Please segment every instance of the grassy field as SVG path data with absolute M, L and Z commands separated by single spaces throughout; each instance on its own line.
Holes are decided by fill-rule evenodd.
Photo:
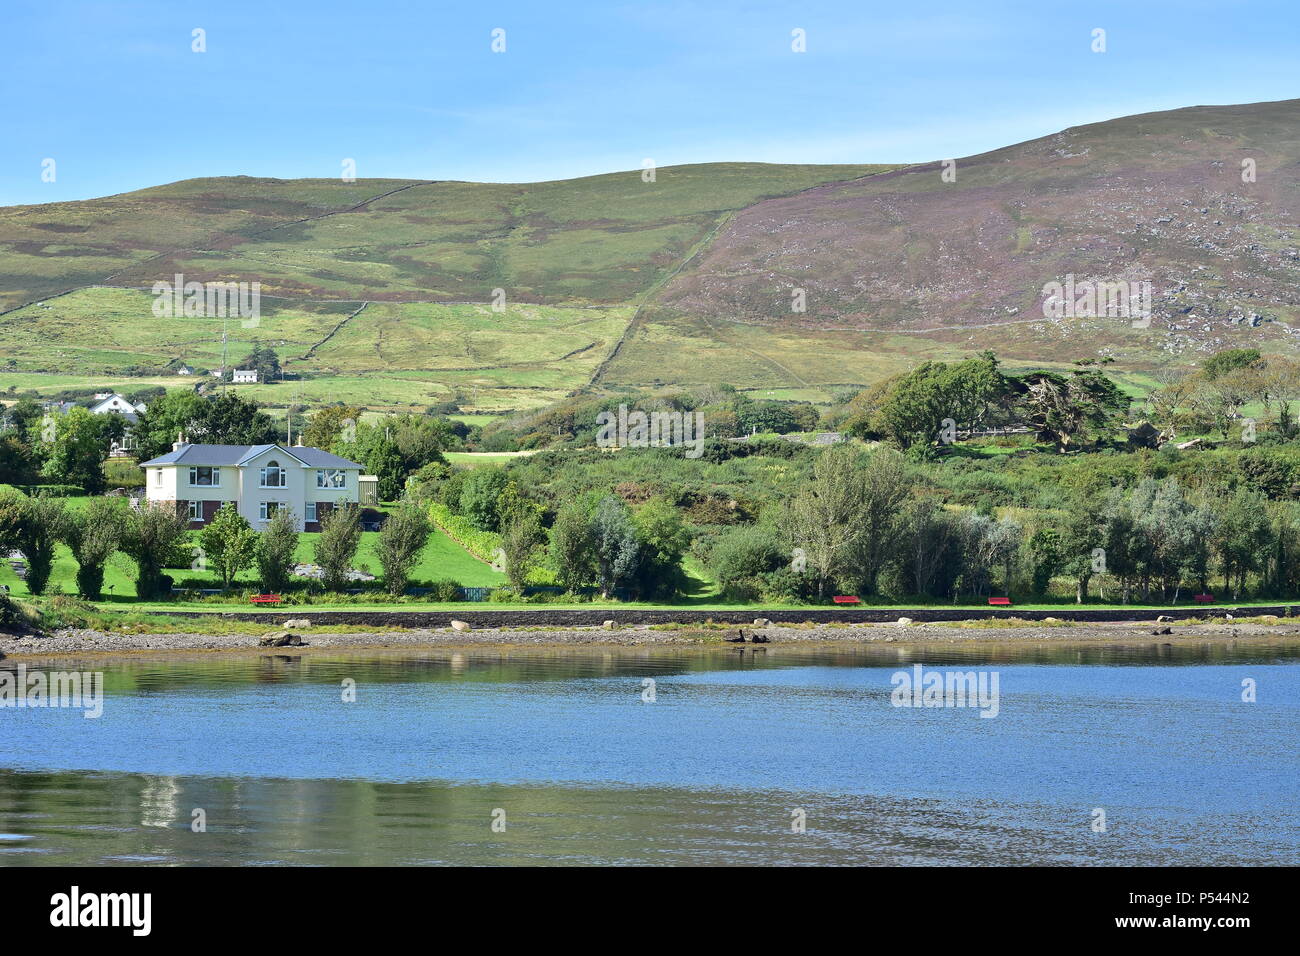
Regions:
M 227 323 L 227 352 L 233 365 L 259 342 L 276 348 L 288 380 L 238 386 L 240 393 L 270 407 L 343 401 L 378 409 L 411 408 L 457 399 L 480 410 L 531 408 L 555 401 L 586 382 L 623 333 L 632 308 L 566 308 L 515 303 L 496 313 L 486 305 L 374 304 L 356 314 L 357 303 L 294 305 L 280 300 L 265 304 L 257 328 L 243 328 L 238 320 Z M 45 391 L 90 385 L 129 390 L 149 384 L 188 389 L 204 379 L 184 376 L 112 377 L 111 370 L 134 365 L 154 368 L 179 362 L 198 368 L 220 368 L 222 321 L 202 318 L 154 318 L 150 294 L 138 291 L 94 287 L 0 316 L 0 353 L 16 363 L 15 371 L 0 371 L 0 390 L 37 388 Z M 25 370 L 32 368 L 53 370 L 48 377 Z

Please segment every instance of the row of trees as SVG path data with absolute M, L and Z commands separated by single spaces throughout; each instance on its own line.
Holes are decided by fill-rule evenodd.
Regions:
M 1055 578 L 1069 579 L 1077 602 L 1086 600 L 1094 583 L 1102 600 L 1177 600 L 1189 586 L 1206 592 L 1216 579 L 1237 599 L 1255 579 L 1261 593 L 1294 594 L 1300 586 L 1300 521 L 1291 504 L 1268 501 L 1261 493 L 1242 487 L 1233 492 L 1190 493 L 1176 478 L 1149 478 L 1099 494 L 1074 493 L 1062 510 L 1001 517 L 971 509 L 948 506 L 925 490 L 924 479 L 895 452 L 883 448 L 865 456 L 848 448 L 833 448 L 820 456 L 805 487 L 790 499 L 777 521 L 737 527 L 720 535 L 707 550 L 707 562 L 732 599 L 791 600 L 837 593 L 940 599 L 1017 592 L 1044 598 Z
M 287 589 L 297 562 L 298 538 L 295 515 L 288 509 L 279 509 L 258 532 L 227 502 L 197 535 L 190 534 L 187 519 L 168 508 L 146 506 L 132 510 L 121 499 L 95 498 L 80 507 L 70 507 L 58 498 L 30 497 L 11 491 L 0 496 L 0 549 L 17 550 L 25 559 L 28 591 L 40 596 L 49 586 L 58 543 L 66 546 L 75 562 L 77 592 L 90 601 L 102 598 L 106 566 L 115 554 L 122 553 L 136 565 L 135 592 L 142 601 L 169 597 L 175 580 L 165 569 L 211 570 L 224 589 L 232 587 L 239 575 L 254 569 L 260 588 L 271 593 Z M 385 588 L 393 594 L 403 594 L 430 534 L 428 519 L 417 506 L 410 502 L 395 510 L 380 529 L 375 548 Z M 358 507 L 344 504 L 325 514 L 313 551 L 326 590 L 339 591 L 347 586 L 361 539 Z
M 1193 372 L 1174 376 L 1148 397 L 1151 419 L 1168 434 L 1218 432 L 1226 439 L 1241 422 L 1243 408 L 1253 403 L 1263 404 L 1272 424 L 1284 438 L 1296 436 L 1297 424 L 1292 406 L 1300 397 L 1300 362 L 1285 355 L 1263 356 L 1256 348 L 1225 350 L 1214 355 Z

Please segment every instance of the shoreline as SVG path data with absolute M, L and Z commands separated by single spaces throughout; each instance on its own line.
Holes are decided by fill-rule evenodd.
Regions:
M 1053 623 L 1023 622 L 1013 626 L 985 621 L 950 624 L 843 624 L 835 625 L 691 628 L 647 625 L 614 629 L 595 627 L 476 628 L 468 631 L 449 628 L 414 628 L 343 632 L 331 631 L 327 626 L 267 631 L 271 634 L 297 636 L 302 645 L 261 645 L 262 634 L 115 633 L 88 629 L 63 629 L 44 636 L 0 634 L 0 658 L 17 659 L 71 656 L 106 656 L 166 653 L 245 652 L 273 654 L 327 651 L 428 650 L 466 650 L 500 648 L 530 648 L 548 650 L 571 648 L 611 649 L 696 648 L 748 649 L 864 647 L 888 644 L 898 647 L 948 645 L 972 647 L 1037 643 L 1090 645 L 1163 644 L 1300 644 L 1300 623 L 1284 619 L 1263 622 L 1219 620 L 1192 623 L 1118 622 Z M 733 641 L 742 632 L 746 641 Z

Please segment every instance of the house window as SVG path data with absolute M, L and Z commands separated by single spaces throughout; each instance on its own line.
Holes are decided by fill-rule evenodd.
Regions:
M 315 522 L 318 520 L 317 513 L 317 502 L 305 502 L 305 522 Z
M 188 502 L 188 514 L 190 522 L 203 522 L 203 501 L 192 500 Z
M 220 487 L 220 469 L 215 467 L 190 467 L 190 485 L 195 486 L 201 486 Z
M 261 488 L 281 488 L 287 486 L 287 472 L 279 466 L 278 462 L 273 460 L 260 470 Z
M 262 520 L 270 520 L 283 507 L 284 503 L 275 501 L 262 501 L 259 506 L 259 518 Z
M 155 485 L 160 487 L 163 483 L 163 469 L 159 468 L 155 470 Z
M 318 488 L 327 489 L 341 489 L 346 487 L 346 473 L 338 469 L 329 469 L 316 471 L 316 482 Z

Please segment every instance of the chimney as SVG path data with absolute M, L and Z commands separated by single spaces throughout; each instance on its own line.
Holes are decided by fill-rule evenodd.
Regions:
M 183 433 L 184 432 L 178 431 L 177 440 L 173 443 L 172 448 L 173 451 L 180 451 L 186 444 Z

